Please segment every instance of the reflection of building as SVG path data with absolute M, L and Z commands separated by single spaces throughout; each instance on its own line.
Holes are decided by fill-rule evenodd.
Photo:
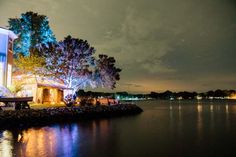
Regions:
M 13 32 L 3 28 L 0 28 L 0 86 L 2 86 L 9 87 L 11 84 L 12 71 L 13 57 L 13 49 L 12 51 L 13 46 L 13 42 L 17 37 Z
M 56 103 L 62 103 L 63 101 L 63 90 L 68 88 L 61 82 L 49 78 L 41 77 L 33 75 L 27 74 L 21 74 L 19 75 L 14 75 L 13 78 L 13 83 L 16 84 L 21 84 L 23 88 L 20 92 L 17 93 L 17 96 L 24 96 L 22 97 L 29 96 L 33 96 L 33 101 L 36 103 L 51 103 L 49 104 Z

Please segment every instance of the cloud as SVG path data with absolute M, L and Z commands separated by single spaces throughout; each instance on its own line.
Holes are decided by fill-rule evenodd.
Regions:
M 116 57 L 119 62 L 120 66 L 127 68 L 127 66 L 134 68 L 137 68 L 145 72 L 145 71 L 150 73 L 163 72 L 169 72 L 173 70 L 161 64 L 160 58 L 166 54 L 167 52 L 171 50 L 171 40 L 165 37 L 165 33 L 159 33 L 163 28 L 162 24 L 157 22 L 159 18 L 158 12 L 152 11 L 145 13 L 141 13 L 137 10 L 131 7 L 128 7 L 124 15 L 125 17 L 120 26 L 119 32 L 113 33 L 112 31 L 108 31 L 104 37 L 109 39 L 102 41 L 104 42 L 96 46 L 99 52 L 104 52 L 109 54 L 110 53 Z M 175 33 L 174 30 L 166 30 L 166 34 Z
M 1 26 L 7 26 L 7 18 L 19 16 L 23 12 L 31 10 L 47 15 L 50 19 L 50 24 L 59 41 L 69 34 L 76 37 L 88 40 L 90 44 L 97 49 L 97 53 L 104 53 L 115 57 L 118 66 L 122 68 L 121 78 L 117 90 L 124 90 L 128 88 L 125 84 L 136 84 L 141 87 L 130 85 L 129 90 L 135 91 L 166 90 L 164 89 L 183 90 L 195 89 L 197 90 L 215 88 L 229 88 L 235 85 L 236 73 L 235 63 L 236 53 L 236 38 L 235 3 L 231 0 L 206 0 L 201 3 L 195 0 L 129 0 L 86 0 L 49 0 L 33 1 L 23 0 L 19 1 L 15 0 L 0 0 L 0 12 L 1 16 L 0 23 Z
M 128 87 L 126 86 L 130 87 L 131 86 L 137 88 L 141 87 L 143 86 L 139 84 L 129 83 L 124 83 L 119 85 L 125 86 Z

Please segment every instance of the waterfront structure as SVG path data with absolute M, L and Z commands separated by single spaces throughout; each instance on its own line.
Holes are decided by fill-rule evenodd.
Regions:
M 33 97 L 33 101 L 34 103 L 45 104 L 56 104 L 54 103 L 60 104 L 65 102 L 63 102 L 64 94 L 64 90 L 66 90 L 68 89 L 64 84 L 62 81 L 57 80 L 46 77 L 31 75 L 33 74 L 14 74 L 13 77 L 13 82 L 15 85 L 17 84 L 21 86 L 22 88 L 17 94 L 18 97 Z
M 33 97 L 33 102 L 42 104 L 47 103 L 51 104 L 56 103 L 63 103 L 64 91 L 66 89 L 67 89 L 63 83 L 64 82 L 54 80 L 49 78 L 41 77 L 28 74 L 16 73 L 13 74 L 12 70 L 13 62 L 13 43 L 14 41 L 17 37 L 18 36 L 11 31 L 0 27 L 0 96 L 8 97 L 12 97 L 13 95 L 8 89 L 12 87 L 20 84 L 21 88 L 14 96 L 21 97 Z
M 12 74 L 13 56 L 13 44 L 14 40 L 18 37 L 11 31 L 0 27 L 0 86 L 6 87 L 10 87 L 12 83 Z

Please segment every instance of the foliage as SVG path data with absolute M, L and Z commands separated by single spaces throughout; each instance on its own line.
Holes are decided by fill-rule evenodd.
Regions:
M 18 70 L 22 71 L 24 73 L 30 73 L 35 75 L 44 74 L 43 71 L 45 71 L 44 69 L 46 62 L 45 64 L 45 60 L 44 57 L 41 57 L 35 54 L 32 54 L 28 56 L 18 55 L 17 59 L 14 59 L 14 63 Z
M 55 78 L 62 80 L 66 84 L 68 88 L 72 88 L 75 92 L 78 89 L 85 88 L 89 86 L 93 88 L 98 87 L 115 88 L 116 81 L 120 79 L 119 73 L 121 69 L 115 67 L 115 59 L 106 55 L 99 55 L 99 58 L 96 60 L 93 56 L 96 50 L 87 43 L 89 42 L 80 39 L 72 38 L 71 36 L 67 36 L 64 40 L 57 43 L 50 43 L 46 45 L 42 45 L 39 49 L 39 54 L 43 54 L 46 59 L 46 66 L 45 66 L 47 70 L 49 75 Z
M 222 90 L 218 89 L 214 91 L 213 90 L 206 92 L 199 93 L 195 92 L 189 92 L 185 91 L 181 92 L 175 92 L 167 91 L 160 93 L 155 92 L 151 92 L 148 96 L 148 97 L 156 99 L 170 99 L 171 97 L 177 99 L 181 97 L 183 99 L 196 99 L 197 96 L 201 96 L 204 99 L 212 99 L 210 98 L 216 99 L 220 99 L 234 97 L 232 96 L 236 95 L 236 91 L 234 90 Z
M 47 45 L 41 45 L 40 50 L 44 55 L 46 59 L 46 69 L 47 69 L 50 76 L 61 80 L 66 84 L 68 88 L 72 88 L 75 89 L 79 86 L 83 87 L 87 86 L 89 78 L 91 77 L 92 72 L 90 69 L 94 62 L 94 57 L 92 56 L 95 52 L 94 48 L 89 45 L 87 41 L 82 40 L 74 38 L 70 37 L 72 36 L 67 36 L 64 40 L 57 43 L 58 44 L 52 43 L 51 43 Z
M 54 78 L 63 81 L 66 86 L 74 90 L 85 88 L 89 86 L 93 88 L 100 87 L 115 88 L 116 81 L 120 79 L 119 73 L 121 69 L 115 67 L 115 59 L 106 55 L 99 55 L 97 61 L 93 56 L 96 50 L 85 40 L 77 39 L 70 36 L 65 37 L 63 41 L 56 42 L 55 38 L 49 26 L 49 22 L 47 17 L 33 12 L 22 13 L 20 18 L 13 18 L 9 19 L 9 26 L 12 31 L 17 34 L 19 38 L 14 42 L 15 60 L 16 69 L 23 71 L 25 73 L 30 73 L 36 75 L 42 74 L 46 76 Z
M 13 31 L 14 33 L 18 35 L 18 39 L 15 40 L 13 47 L 15 53 L 18 54 L 22 54 L 27 57 L 30 53 L 30 49 L 37 47 L 40 44 L 45 44 L 49 42 L 55 42 L 56 40 L 54 35 L 49 25 L 49 21 L 47 17 L 43 15 L 40 15 L 36 13 L 32 12 L 28 12 L 21 14 L 21 18 L 10 18 L 8 22 L 9 24 L 9 29 Z
M 86 94 L 84 90 L 82 89 L 78 89 L 80 90 L 76 91 L 76 96 L 80 96 L 81 97 L 86 96 Z
M 106 87 L 111 89 L 115 88 L 116 81 L 120 79 L 119 71 L 120 73 L 121 71 L 121 69 L 115 67 L 115 61 L 114 57 L 109 57 L 106 55 L 99 55 L 99 59 L 97 61 L 96 59 L 96 64 L 94 73 L 93 78 L 96 84 L 96 87 L 100 86 L 102 87 Z
M 18 92 L 22 91 L 23 89 L 23 84 L 20 82 L 15 82 L 8 88 L 11 92 L 11 93 L 15 95 L 16 96 Z

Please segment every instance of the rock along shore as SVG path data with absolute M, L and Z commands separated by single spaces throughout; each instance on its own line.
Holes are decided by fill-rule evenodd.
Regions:
M 131 104 L 118 104 L 120 105 L 108 106 L 95 106 L 73 107 L 58 107 L 54 108 L 36 109 L 26 109 L 22 110 L 6 111 L 0 111 L 0 129 L 9 128 L 13 128 L 21 126 L 38 126 L 50 124 L 60 122 L 69 122 L 82 119 L 106 118 L 126 115 L 137 114 L 142 112 L 143 110 L 139 107 L 137 105 Z

